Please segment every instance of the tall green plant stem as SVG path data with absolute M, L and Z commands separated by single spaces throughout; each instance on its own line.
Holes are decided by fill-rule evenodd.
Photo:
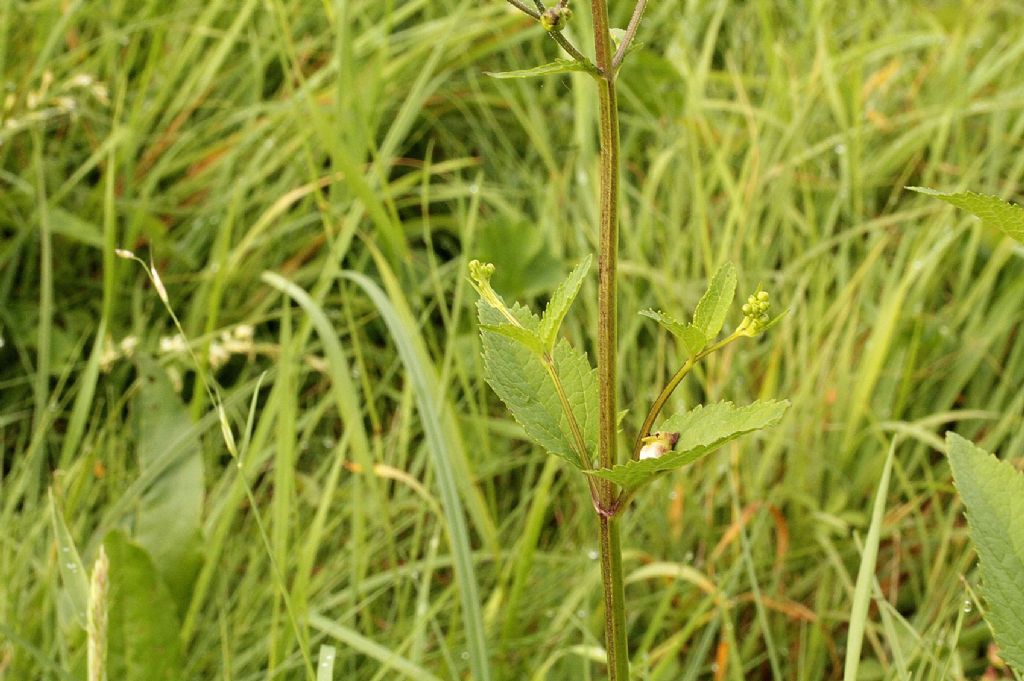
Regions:
M 598 456 L 601 467 L 610 469 L 616 462 L 616 436 L 617 390 L 616 373 L 617 347 L 617 295 L 616 282 L 618 246 L 619 129 L 613 58 L 606 0 L 592 0 L 592 5 L 600 116 L 600 213 L 598 275 L 598 305 L 599 315 L 597 360 L 599 392 L 599 423 Z M 609 481 L 602 480 L 598 486 L 597 512 L 599 517 L 601 565 L 605 612 L 605 637 L 609 681 L 629 681 L 629 659 L 626 629 L 619 518 L 614 516 L 615 486 Z

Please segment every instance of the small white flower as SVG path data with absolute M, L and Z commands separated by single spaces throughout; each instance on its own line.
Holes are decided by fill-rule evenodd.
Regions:
M 187 353 L 188 347 L 184 338 L 179 333 L 178 335 L 161 337 L 159 344 L 160 351 L 165 354 Z
M 231 359 L 231 354 L 224 346 L 217 342 L 212 342 L 209 347 L 209 363 L 212 368 L 216 369 L 227 363 Z
M 234 338 L 240 341 L 251 342 L 254 337 L 254 326 L 247 324 L 240 324 L 234 328 L 233 333 Z
M 123 356 L 128 357 L 132 356 L 139 343 L 139 338 L 136 336 L 126 336 L 121 341 L 119 345 Z

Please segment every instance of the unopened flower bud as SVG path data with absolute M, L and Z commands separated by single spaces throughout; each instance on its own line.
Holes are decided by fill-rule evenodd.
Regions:
M 545 30 L 549 32 L 562 30 L 568 21 L 572 17 L 573 11 L 567 6 L 559 5 L 548 9 L 541 14 L 540 21 Z
M 677 442 L 680 436 L 679 432 L 670 432 L 658 431 L 647 437 L 643 438 L 644 445 L 639 452 L 639 460 L 655 459 L 659 458 L 669 451 L 671 451 Z

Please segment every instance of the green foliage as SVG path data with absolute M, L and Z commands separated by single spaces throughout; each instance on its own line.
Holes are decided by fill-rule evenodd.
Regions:
M 568 59 L 557 59 L 552 62 L 531 68 L 501 72 L 485 72 L 488 76 L 498 79 L 515 79 L 530 78 L 576 72 L 584 72 L 593 75 L 598 74 L 593 66 L 585 62 Z
M 695 358 L 706 346 L 718 336 L 724 324 L 726 316 L 735 296 L 737 281 L 737 273 L 732 263 L 726 262 L 716 272 L 695 309 L 692 323 L 684 324 L 672 316 L 661 311 L 645 310 L 639 314 L 655 320 L 679 339 L 690 356 Z
M 202 541 L 200 532 L 205 488 L 202 453 L 198 435 L 186 408 L 173 388 L 165 370 L 150 357 L 141 354 L 138 358 L 140 388 L 135 398 L 139 430 L 138 449 L 140 469 L 143 474 L 155 474 L 154 481 L 140 501 L 133 539 L 150 554 L 158 571 L 167 584 L 181 611 L 188 605 L 192 584 L 202 561 Z
M 51 489 L 49 499 L 51 523 L 56 540 L 58 556 L 58 566 L 64 593 L 71 605 L 70 609 L 76 625 L 82 628 L 86 626 L 89 591 L 88 577 L 79 552 L 67 527 L 63 514 L 59 509 Z
M 592 260 L 591 256 L 587 255 L 572 271 L 566 280 L 557 287 L 549 300 L 538 327 L 538 333 L 543 344 L 545 351 L 549 352 L 554 348 L 558 332 L 569 309 L 578 294 L 583 281 L 589 270 Z
M 717 270 L 710 283 L 707 290 L 698 303 L 693 316 L 693 324 L 703 335 L 708 340 L 714 339 L 720 332 L 735 295 L 737 276 L 735 268 L 730 262 L 726 262 Z
M 519 429 L 483 380 L 473 295 L 462 279 L 461 253 L 496 263 L 502 296 L 523 302 L 546 298 L 569 269 L 563 255 L 594 250 L 596 214 L 583 198 L 596 194 L 599 150 L 585 83 L 575 76 L 501 81 L 480 77 L 481 71 L 525 68 L 555 58 L 558 45 L 497 0 L 300 2 L 108 3 L 38 1 L 0 3 L 1 80 L 15 85 L 0 114 L 0 382 L 0 528 L 0 672 L 11 680 L 84 677 L 82 634 L 60 626 L 68 605 L 45 490 L 51 480 L 74 539 L 85 554 L 91 530 L 132 519 L 150 482 L 140 484 L 133 404 L 138 386 L 131 362 L 106 356 L 131 336 L 152 353 L 173 330 L 143 273 L 108 254 L 117 245 L 153 254 L 197 352 L 239 323 L 255 328 L 255 347 L 214 372 L 235 432 L 255 396 L 254 429 L 238 443 L 257 504 L 246 501 L 235 461 L 224 455 L 216 417 L 200 397 L 190 408 L 206 461 L 205 561 L 184 626 L 186 679 L 300 678 L 271 565 L 254 523 L 261 514 L 273 530 L 277 441 L 288 435 L 296 444 L 283 571 L 301 617 L 309 608 L 377 647 L 378 657 L 310 619 L 310 645 L 336 645 L 335 677 L 363 681 L 398 676 L 382 660 L 387 653 L 445 680 L 472 676 L 463 590 L 445 534 L 449 505 L 434 461 L 470 459 L 469 479 L 455 467 L 495 680 L 599 678 L 593 658 L 602 610 L 594 584 L 593 519 L 558 458 L 524 450 Z M 911 179 L 1010 197 L 1020 188 L 1019 109 L 1024 22 L 1010 20 L 1012 1 L 987 3 L 818 3 L 698 3 L 652 2 L 640 33 L 658 36 L 620 71 L 623 147 L 619 362 L 625 443 L 676 358 L 631 311 L 653 306 L 690 323 L 692 309 L 677 309 L 679 282 L 703 278 L 705 264 L 732 257 L 752 284 L 762 280 L 795 301 L 776 338 L 723 356 L 688 376 L 672 400 L 681 403 L 789 395 L 785 432 L 761 438 L 740 467 L 736 496 L 718 475 L 673 474 L 657 481 L 624 521 L 624 550 L 656 563 L 625 562 L 626 591 L 645 606 L 630 620 L 637 679 L 706 679 L 719 651 L 729 651 L 725 677 L 832 679 L 840 672 L 859 551 L 850 535 L 866 527 L 885 454 L 876 444 L 886 432 L 905 432 L 882 532 L 861 677 L 972 680 L 985 674 L 988 631 L 977 607 L 965 614 L 963 575 L 975 570 L 975 551 L 963 548 L 963 514 L 941 493 L 945 462 L 931 455 L 948 421 L 1011 455 L 1022 450 L 1021 262 L 1009 248 L 994 253 L 985 239 L 943 241 L 952 213 L 899 189 Z M 407 256 L 393 262 L 413 323 L 392 332 L 361 288 L 336 276 L 342 265 L 381 282 L 367 244 L 407 241 Z M 419 335 L 450 419 L 441 450 L 431 442 L 399 341 Z M 265 271 L 301 284 L 320 311 L 295 306 L 292 338 L 281 333 L 282 301 L 260 277 Z M 289 345 L 295 390 L 279 390 L 277 348 Z M 494 535 L 465 491 L 475 487 L 484 512 L 501 519 Z M 767 511 L 775 506 L 789 527 L 787 552 Z M 193 376 L 180 356 L 163 352 L 160 362 Z M 571 316 L 589 322 L 595 306 L 580 300 Z M 777 676 L 765 662 L 771 649 L 785 653 Z M 753 514 L 738 535 L 733 503 Z M 292 431 L 275 418 L 286 407 L 298 416 Z M 576 0 L 574 36 L 590 22 Z M 675 489 L 684 501 L 681 519 L 665 497 Z M 52 231 L 52 261 L 42 247 L 47 224 Z
M 949 193 L 923 187 L 908 187 L 910 190 L 937 198 L 955 206 L 965 209 L 981 219 L 983 224 L 987 227 L 996 229 L 1024 244 L 1024 208 L 991 195 L 968 192 Z
M 116 530 L 108 534 L 103 542 L 109 559 L 108 644 L 108 678 L 129 681 L 174 681 L 181 679 L 184 659 L 180 641 L 180 627 L 174 599 L 146 551 L 130 541 L 124 533 Z
M 539 334 L 539 329 L 537 330 L 509 323 L 501 324 L 481 324 L 480 329 L 504 336 L 518 343 L 537 355 L 543 355 L 547 350 Z
M 695 357 L 706 347 L 708 340 L 702 331 L 693 324 L 688 324 L 681 322 L 667 313 L 653 310 L 644 310 L 639 313 L 656 321 L 669 331 L 682 342 L 683 346 L 691 357 Z
M 999 655 L 1019 671 L 1024 671 L 1024 562 L 1024 526 L 1020 523 L 1024 515 L 1024 474 L 953 432 L 946 434 L 947 452 L 957 489 L 965 504 L 971 538 L 977 549 L 982 580 L 982 592 L 988 604 L 986 615 L 999 645 Z
M 745 434 L 778 424 L 789 405 L 788 401 L 771 401 L 752 403 L 738 408 L 730 402 L 723 402 L 702 406 L 668 418 L 658 427 L 658 431 L 679 432 L 680 437 L 673 450 L 656 459 L 634 460 L 606 469 L 586 471 L 591 475 L 612 481 L 628 489 L 636 489 L 651 481 L 661 473 L 679 468 L 698 460 L 727 443 Z
M 597 416 L 596 373 L 583 353 L 575 350 L 565 339 L 558 343 L 550 357 L 550 366 L 536 350 L 491 329 L 497 326 L 508 327 L 501 312 L 481 300 L 478 304 L 487 381 L 531 439 L 546 450 L 563 458 L 577 467 L 584 468 L 596 442 Z M 513 304 L 508 310 L 527 332 L 536 332 L 541 321 L 521 305 Z M 580 452 L 567 414 L 563 405 L 567 403 L 571 406 L 573 416 L 583 435 L 587 452 Z M 555 376 L 560 380 L 560 386 L 555 383 Z
M 588 272 L 591 259 L 588 255 L 555 290 L 541 319 L 518 303 L 509 308 L 489 283 L 496 267 L 474 260 L 469 264 L 470 280 L 480 296 L 477 307 L 483 339 L 485 374 L 488 382 L 526 432 L 536 443 L 580 468 L 587 468 L 596 443 L 597 415 L 596 373 L 583 353 L 576 350 L 564 339 L 556 344 L 559 329 Z

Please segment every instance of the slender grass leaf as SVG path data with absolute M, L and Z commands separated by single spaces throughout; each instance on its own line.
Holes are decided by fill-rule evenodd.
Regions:
M 545 449 L 578 467 L 587 465 L 579 459 L 572 428 L 563 407 L 563 402 L 549 370 L 543 359 L 510 339 L 486 330 L 487 325 L 504 317 L 484 301 L 479 301 L 478 308 L 481 324 L 486 329 L 482 332 L 483 352 L 487 381 L 531 439 Z M 588 453 L 595 447 L 597 403 L 596 374 L 584 354 L 575 350 L 564 339 L 556 346 L 552 356 L 554 368 L 584 439 Z M 538 328 L 539 320 L 528 309 L 513 303 L 508 310 L 528 329 Z
M 403 657 L 393 650 L 377 643 L 353 630 L 316 613 L 312 613 L 309 618 L 309 622 L 312 627 L 337 640 L 354 650 L 377 661 L 386 668 L 392 670 L 397 674 L 416 681 L 442 681 L 422 667 Z
M 594 75 L 598 75 L 594 67 L 584 62 L 567 59 L 558 59 L 549 63 L 528 69 L 517 70 L 502 72 L 484 72 L 488 76 L 498 79 L 514 79 L 538 77 L 573 72 L 585 72 Z
M 863 549 L 852 602 L 843 679 L 847 681 L 856 681 L 871 595 L 871 591 L 875 581 L 875 572 L 885 505 L 894 458 L 895 439 L 890 447 L 876 492 L 870 525 Z
M 999 655 L 1019 671 L 1024 671 L 1024 528 L 1020 521 L 1024 514 L 1024 476 L 1008 463 L 1000 460 L 957 434 L 950 432 L 946 435 L 947 451 L 957 489 L 964 502 L 971 537 L 978 553 L 982 583 L 982 592 L 989 606 L 986 616 L 999 646 Z
M 58 549 L 58 566 L 64 590 L 71 604 L 76 624 L 84 629 L 86 627 L 89 589 L 88 578 L 81 557 L 68 529 L 63 514 L 58 507 L 51 489 L 49 495 L 51 521 Z
M 466 455 L 450 403 L 445 399 L 438 378 L 415 320 L 402 295 L 401 286 L 379 254 L 373 253 L 388 291 L 386 295 L 375 282 L 360 273 L 347 271 L 341 274 L 361 287 L 377 308 L 395 343 L 413 386 L 444 508 L 449 540 L 454 557 L 467 641 L 472 678 L 487 681 L 491 678 L 485 633 L 469 535 L 459 494 L 460 488 L 467 497 L 472 511 L 484 517 L 477 519 L 477 525 L 489 530 L 484 539 L 491 548 L 497 545 L 492 521 L 473 482 Z M 529 352 L 513 341 L 498 336 L 524 352 Z
M 629 489 L 634 489 L 647 483 L 663 472 L 679 468 L 703 457 L 725 444 L 745 434 L 778 424 L 789 405 L 789 401 L 772 401 L 758 402 L 739 408 L 729 402 L 721 402 L 705 406 L 699 406 L 693 410 L 668 418 L 658 427 L 658 431 L 677 432 L 681 434 L 674 449 L 657 458 L 631 461 L 610 468 L 585 471 L 591 475 L 609 480 Z
M 150 357 L 141 354 L 138 358 L 140 386 L 134 402 L 139 428 L 138 451 L 140 467 L 143 473 L 169 459 L 174 462 L 163 469 L 140 500 L 134 539 L 149 554 L 176 601 L 180 612 L 186 608 L 191 595 L 191 585 L 199 570 L 202 559 L 201 523 L 204 498 L 204 475 L 201 445 L 186 406 L 180 400 L 164 370 Z
M 655 320 L 679 339 L 690 356 L 694 357 L 706 347 L 708 341 L 703 332 L 693 324 L 686 324 L 663 312 L 652 310 L 645 310 L 640 312 L 641 315 Z
M 566 280 L 561 283 L 552 295 L 547 305 L 539 325 L 538 334 L 543 342 L 545 350 L 550 351 L 554 348 L 560 327 L 570 307 L 578 294 L 583 281 L 591 266 L 592 257 L 588 254 L 581 263 L 575 267 Z
M 985 226 L 997 229 L 1018 241 L 1024 243 L 1024 208 L 994 196 L 969 192 L 949 193 L 922 187 L 906 187 L 913 191 L 940 199 L 950 204 L 966 210 L 980 218 Z
M 320 646 L 319 651 L 317 669 L 317 677 L 316 681 L 333 681 L 334 671 L 334 665 L 336 657 L 336 650 L 334 646 L 324 644 Z
M 730 262 L 726 262 L 717 271 L 713 277 L 706 292 L 698 303 L 694 313 L 693 322 L 695 327 L 700 330 L 706 339 L 714 339 L 720 332 L 731 304 L 734 298 L 737 282 L 737 274 L 734 266 Z
M 108 678 L 126 681 L 178 681 L 181 677 L 184 661 L 179 635 L 180 627 L 173 598 L 165 583 L 161 579 L 152 560 L 145 550 L 130 541 L 122 531 L 114 530 L 105 537 L 104 545 L 110 562 L 108 614 Z

